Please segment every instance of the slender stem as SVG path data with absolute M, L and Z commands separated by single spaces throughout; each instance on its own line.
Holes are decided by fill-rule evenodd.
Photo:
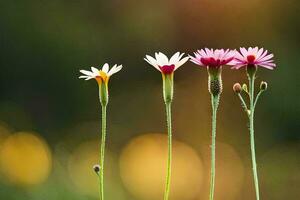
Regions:
M 217 112 L 219 101 L 220 95 L 213 95 L 212 93 L 211 97 L 212 109 L 212 136 L 211 155 L 211 166 L 210 185 L 210 200 L 212 200 L 214 199 L 215 181 L 215 158 L 216 152 L 215 154 L 216 148 L 216 126 L 217 116 Z
M 262 90 L 260 90 L 256 97 L 253 108 L 255 110 L 256 105 L 259 98 L 264 91 Z
M 241 101 L 243 109 L 244 109 L 248 116 L 249 116 L 248 113 L 248 108 L 241 94 L 239 93 L 238 92 L 238 96 Z
M 168 137 L 168 152 L 167 167 L 166 182 L 165 187 L 164 200 L 168 200 L 169 198 L 170 189 L 171 173 L 172 154 L 172 132 L 171 115 L 171 102 L 166 102 L 166 111 L 167 119 Z
M 106 110 L 107 106 L 106 105 L 102 105 L 102 136 L 101 140 L 100 155 L 100 165 L 99 180 L 100 184 L 99 186 L 100 196 L 100 200 L 104 200 L 104 167 L 105 149 L 106 131 Z
M 258 200 L 260 199 L 259 194 L 259 188 L 258 177 L 256 160 L 255 147 L 254 128 L 254 104 L 254 87 L 255 75 L 251 76 L 249 76 L 249 81 L 250 99 L 250 114 L 249 118 L 250 124 L 250 137 L 251 149 L 252 165 L 254 182 L 256 194 L 256 200 Z

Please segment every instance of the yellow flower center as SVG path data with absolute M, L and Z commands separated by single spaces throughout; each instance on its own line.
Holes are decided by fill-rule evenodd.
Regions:
M 107 73 L 103 72 L 104 71 L 99 70 L 99 76 L 96 77 L 96 79 L 100 85 L 102 82 L 103 82 L 107 84 L 109 79 L 109 75 L 108 77 Z

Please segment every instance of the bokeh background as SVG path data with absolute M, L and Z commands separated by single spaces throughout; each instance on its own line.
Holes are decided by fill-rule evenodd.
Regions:
M 262 80 L 269 82 L 269 87 L 260 100 L 256 112 L 256 133 L 257 155 L 262 199 L 275 200 L 296 200 L 300 198 L 300 162 L 299 123 L 300 105 L 299 96 L 300 2 L 296 0 L 254 0 L 250 1 L 230 0 L 157 0 L 145 1 L 123 0 L 88 0 L 82 1 L 60 0 L 29 0 L 25 1 L 1 0 L 0 6 L 0 199 L 13 200 L 51 200 L 55 199 L 86 200 L 98 199 L 97 178 L 91 167 L 98 162 L 100 131 L 100 108 L 96 81 L 78 80 L 79 70 L 108 63 L 113 64 L 123 64 L 124 69 L 112 77 L 110 83 L 110 100 L 108 110 L 108 136 L 105 179 L 106 198 L 117 200 L 151 200 L 162 199 L 166 156 L 166 134 L 164 105 L 162 100 L 161 75 L 143 60 L 145 54 L 153 55 L 158 50 L 170 56 L 178 50 L 190 54 L 197 49 L 205 47 L 220 48 L 238 48 L 242 46 L 257 46 L 264 47 L 274 53 L 278 67 L 274 71 L 259 69 L 256 89 Z M 209 182 L 210 108 L 206 71 L 190 62 L 175 73 L 175 100 L 173 106 L 174 142 L 174 156 L 171 200 L 201 200 L 208 199 Z M 236 82 L 247 82 L 245 70 L 235 71 L 223 68 L 224 90 L 218 115 L 216 200 L 254 200 L 254 196 L 246 115 L 242 111 L 239 100 L 232 91 L 232 85 Z

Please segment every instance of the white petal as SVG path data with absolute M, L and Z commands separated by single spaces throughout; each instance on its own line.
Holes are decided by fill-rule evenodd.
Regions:
M 93 77 L 88 77 L 84 80 L 88 80 L 93 79 Z
M 85 78 L 91 77 L 89 76 L 79 76 L 80 79 Z
M 146 58 L 143 59 L 158 70 L 161 71 L 157 63 L 157 62 L 153 57 L 146 55 Z
M 173 70 L 176 70 L 185 63 L 189 60 L 189 57 L 186 57 L 184 58 L 175 64 L 175 69 Z
M 95 74 L 99 74 L 99 70 L 97 68 L 93 67 L 91 67 L 92 72 Z
M 157 60 L 152 57 L 148 55 L 146 55 L 147 60 L 146 61 L 150 64 L 154 66 L 157 66 Z
M 105 72 L 103 73 L 108 73 L 109 69 L 109 67 L 108 63 L 105 63 L 103 66 L 101 71 Z
M 174 54 L 170 59 L 169 64 L 172 65 L 170 64 L 174 64 L 178 62 L 179 62 L 180 58 L 180 52 L 178 52 Z
M 84 74 L 89 76 L 93 76 L 94 75 L 93 72 L 85 70 L 80 70 L 80 72 Z
M 114 65 L 110 71 L 108 72 L 108 76 L 110 76 L 118 72 L 122 69 L 123 66 L 122 65 L 116 66 L 118 65 Z
M 169 65 L 169 61 L 167 56 L 164 54 L 160 52 L 157 54 L 156 55 L 156 59 L 159 66 Z

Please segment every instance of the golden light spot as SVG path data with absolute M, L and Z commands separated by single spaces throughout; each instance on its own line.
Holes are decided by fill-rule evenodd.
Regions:
M 32 133 L 20 132 L 10 136 L 6 139 L 2 145 L 0 152 L 0 170 L 4 175 L 11 183 L 23 186 L 40 184 L 47 179 L 51 170 L 52 160 L 50 151 L 48 146 L 43 139 Z
M 78 146 L 74 151 L 70 157 L 68 161 L 68 174 L 72 181 L 74 187 L 74 191 L 79 192 L 79 193 L 97 198 L 99 198 L 99 186 L 98 177 L 94 171 L 93 168 L 94 165 L 99 163 L 99 143 L 94 141 L 88 141 Z M 106 149 L 105 158 L 105 171 L 104 178 L 106 194 L 108 199 L 125 199 L 122 189 L 121 191 L 120 186 L 116 183 L 115 178 L 117 167 L 113 158 L 112 154 Z
M 92 169 L 93 165 L 97 164 L 99 159 L 98 160 L 97 149 L 97 143 L 93 142 L 88 142 L 80 145 L 73 153 L 70 157 L 68 163 L 68 169 L 69 175 L 71 179 L 76 187 L 77 188 L 75 189 L 84 194 L 91 195 L 96 197 L 98 194 L 98 179 L 95 173 Z
M 244 180 L 244 166 L 240 157 L 234 148 L 228 144 L 222 143 L 217 142 L 216 147 L 216 172 L 215 199 L 230 200 L 239 199 Z M 202 144 L 201 147 L 201 153 L 204 157 L 204 160 L 206 172 L 206 179 L 203 193 L 199 196 L 198 200 L 206 199 L 209 197 L 210 179 L 211 151 L 210 144 Z
M 120 159 L 120 173 L 125 186 L 137 199 L 145 200 L 162 199 L 164 190 L 167 158 L 167 136 L 160 134 L 147 134 L 134 138 L 123 150 Z M 171 184 L 171 200 L 189 200 L 195 199 L 202 187 L 203 177 L 203 169 L 201 160 L 195 151 L 189 146 L 181 142 L 173 140 L 173 158 Z

